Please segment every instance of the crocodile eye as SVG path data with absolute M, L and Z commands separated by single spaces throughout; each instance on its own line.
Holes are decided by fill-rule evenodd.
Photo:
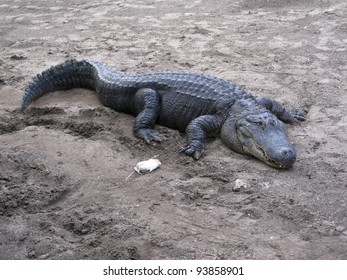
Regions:
M 259 127 L 264 128 L 265 128 L 265 122 L 263 121 L 258 121 L 257 124 Z

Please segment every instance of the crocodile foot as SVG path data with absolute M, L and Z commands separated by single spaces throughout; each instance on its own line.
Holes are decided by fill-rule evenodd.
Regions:
M 166 139 L 165 136 L 156 131 L 157 130 L 147 128 L 143 128 L 141 129 L 137 129 L 139 130 L 135 131 L 135 135 L 139 138 L 144 140 L 145 142 L 149 144 L 154 141 L 155 142 L 161 142 Z
M 179 153 L 183 153 L 183 152 L 188 156 L 192 157 L 193 159 L 197 160 L 201 157 L 202 153 L 202 149 L 193 145 L 187 145 L 179 151 Z
M 282 115 L 282 120 L 289 123 L 300 122 L 301 122 L 305 121 L 305 117 L 302 113 L 295 111 L 286 111 L 286 113 L 283 117 Z

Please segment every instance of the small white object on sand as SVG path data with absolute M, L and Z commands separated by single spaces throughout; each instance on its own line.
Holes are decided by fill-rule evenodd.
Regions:
M 138 162 L 134 168 L 137 173 L 142 174 L 151 172 L 156 169 L 160 167 L 161 163 L 158 159 L 155 159 L 154 158 L 144 161 Z
M 233 191 L 237 192 L 241 190 L 241 188 L 247 188 L 247 181 L 242 179 L 236 179 L 234 182 Z

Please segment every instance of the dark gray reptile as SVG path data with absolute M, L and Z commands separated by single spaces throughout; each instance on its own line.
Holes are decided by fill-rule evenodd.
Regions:
M 296 159 L 296 154 L 293 146 L 289 140 L 283 122 L 290 122 L 303 121 L 305 116 L 297 112 L 287 110 L 275 101 L 268 98 L 257 98 L 229 81 L 207 75 L 182 72 L 163 72 L 146 74 L 128 73 L 118 71 L 100 62 L 92 60 L 70 60 L 51 68 L 36 76 L 25 90 L 21 107 L 22 111 L 33 101 L 46 93 L 58 90 L 63 90 L 80 87 L 95 90 L 103 105 L 136 116 L 135 123 L 133 129 L 135 135 L 149 143 L 153 141 L 162 141 L 165 137 L 152 128 L 155 123 L 171 128 L 186 131 L 187 139 L 186 145 L 181 151 L 197 160 L 202 156 L 206 137 L 219 136 L 225 145 L 239 153 L 251 155 L 274 167 L 281 168 L 287 168 L 292 167 Z

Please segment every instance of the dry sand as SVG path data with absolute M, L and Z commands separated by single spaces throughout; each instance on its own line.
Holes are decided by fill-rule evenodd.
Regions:
M 347 85 L 347 8 L 345 0 L 328 1 L 274 0 L 240 1 L 214 0 L 180 1 L 176 0 L 128 1 L 99 0 L 82 4 L 78 1 L 1 0 L 0 8 L 0 259 L 347 259 L 346 97 Z M 296 147 L 298 159 L 292 170 L 276 170 L 255 159 L 234 153 L 222 145 L 218 139 L 208 143 L 203 159 L 196 161 L 176 152 L 185 141 L 184 135 L 164 127 L 157 128 L 168 137 L 162 144 L 147 145 L 132 135 L 133 117 L 103 107 L 92 91 L 80 89 L 51 93 L 32 104 L 24 114 L 18 110 L 24 89 L 34 75 L 68 58 L 96 58 L 122 70 L 146 72 L 161 70 L 179 70 L 204 72 L 234 81 L 254 94 L 273 98 L 289 107 L 305 112 L 307 120 L 304 124 L 288 126 L 290 136 Z M 136 163 L 158 155 L 162 167 L 149 175 L 134 174 L 126 181 Z M 247 187 L 237 192 L 232 191 L 235 179 L 245 180 Z

